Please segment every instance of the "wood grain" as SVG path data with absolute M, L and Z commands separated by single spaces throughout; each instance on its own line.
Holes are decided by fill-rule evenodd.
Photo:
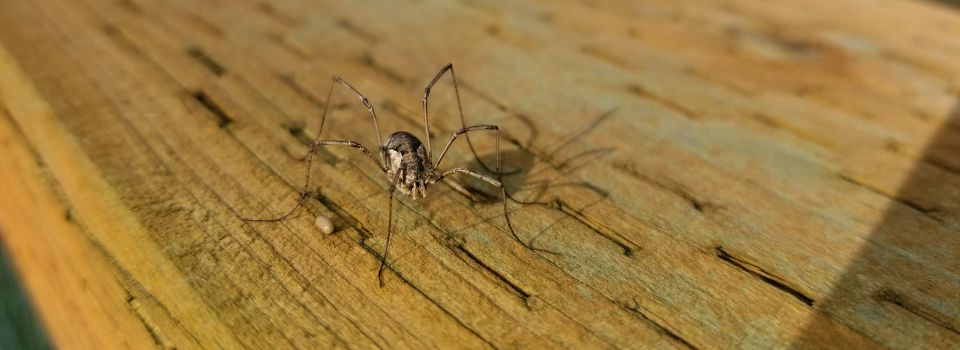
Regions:
M 53 343 L 64 348 L 949 348 L 960 345 L 960 49 L 960 11 L 922 1 L 536 1 L 495 4 L 476 1 L 267 2 L 263 1 L 38 0 L 0 2 L 0 184 L 0 236 Z M 318 131 L 320 110 L 332 104 L 324 138 L 360 141 L 372 148 L 376 137 L 360 103 L 343 91 L 326 101 L 331 75 L 343 76 L 375 103 L 383 131 L 407 130 L 422 136 L 421 98 L 425 84 L 447 61 L 455 64 L 468 121 L 501 126 L 506 168 L 519 170 L 503 178 L 514 199 L 508 206 L 520 237 L 557 255 L 526 249 L 509 236 L 494 190 L 464 177 L 432 187 L 425 201 L 398 201 L 384 287 L 378 287 L 375 272 L 386 245 L 387 181 L 376 166 L 354 149 L 331 147 L 321 150 L 312 170 L 316 185 L 298 215 L 279 223 L 246 222 L 240 217 L 276 215 L 294 204 L 304 175 L 300 157 Z M 431 93 L 432 143 L 441 146 L 459 126 L 452 87 L 445 78 Z M 480 169 L 478 162 L 460 140 L 444 164 Z M 494 160 L 492 136 L 474 135 L 482 162 Z M 325 236 L 313 224 L 319 214 L 332 218 L 339 231 Z

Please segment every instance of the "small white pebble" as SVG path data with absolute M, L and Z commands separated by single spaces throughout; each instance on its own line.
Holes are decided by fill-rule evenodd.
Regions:
M 333 222 L 327 217 L 322 215 L 317 217 L 315 223 L 318 228 L 325 234 L 332 234 L 335 228 Z

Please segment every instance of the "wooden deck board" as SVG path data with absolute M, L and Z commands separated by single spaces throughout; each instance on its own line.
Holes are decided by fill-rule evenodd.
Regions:
M 960 114 L 960 11 L 919 1 L 711 2 L 541 1 L 493 5 L 474 1 L 370 2 L 362 7 L 346 2 L 248 1 L 203 4 L 187 1 L 0 1 L 0 97 L 4 195 L 0 205 L 0 235 L 53 342 L 61 347 L 294 348 L 554 347 L 583 348 L 957 347 L 960 340 Z M 437 183 L 425 201 L 398 200 L 385 286 L 378 288 L 375 272 L 386 245 L 387 182 L 378 168 L 352 149 L 322 149 L 313 168 L 314 190 L 297 216 L 281 223 L 246 222 L 239 217 L 279 214 L 295 202 L 303 177 L 303 163 L 293 159 L 316 134 L 331 75 L 343 76 L 375 102 L 384 134 L 403 129 L 422 135 L 421 94 L 429 78 L 447 61 L 455 63 L 468 122 L 500 124 L 507 168 L 522 170 L 503 179 L 514 197 L 536 203 L 508 205 L 519 236 L 559 255 L 528 250 L 509 237 L 497 202 L 474 202 L 491 190 L 467 179 L 456 179 L 468 192 Z M 364 108 L 340 90 L 324 137 L 375 143 Z M 431 94 L 433 145 L 438 149 L 458 127 L 451 85 L 444 79 Z M 462 143 L 444 164 L 480 167 Z M 332 217 L 340 230 L 326 237 L 312 223 L 317 214 Z M 493 161 L 492 137 L 475 135 L 483 162 Z

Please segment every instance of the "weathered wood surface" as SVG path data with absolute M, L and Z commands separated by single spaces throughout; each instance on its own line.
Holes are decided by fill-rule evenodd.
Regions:
M 0 235 L 53 342 L 65 348 L 425 348 L 715 348 L 824 347 L 957 348 L 960 341 L 960 13 L 942 5 L 916 1 L 542 1 L 493 4 L 477 1 L 302 2 L 298 1 L 0 0 L 0 184 Z M 506 235 L 498 203 L 486 200 L 478 184 L 458 178 L 467 193 L 439 183 L 425 201 L 399 201 L 385 287 L 378 289 L 374 272 L 385 241 L 388 183 L 376 167 L 354 149 L 326 148 L 314 166 L 315 190 L 297 216 L 283 223 L 249 223 L 238 217 L 278 214 L 294 202 L 304 170 L 296 159 L 316 132 L 331 74 L 343 76 L 376 103 L 384 132 L 405 129 L 421 135 L 420 96 L 427 81 L 447 61 L 456 65 L 469 122 L 499 124 L 504 131 L 506 168 L 523 170 L 504 179 L 516 197 L 541 204 L 509 204 L 518 235 L 560 255 L 528 251 Z M 325 136 L 373 143 L 373 133 L 358 102 L 341 93 Z M 434 144 L 442 144 L 458 125 L 447 80 L 434 90 Z M 312 223 L 317 214 L 333 217 L 340 231 L 325 237 Z M 462 144 L 448 165 L 478 166 Z M 492 138 L 476 136 L 482 160 L 492 161 Z

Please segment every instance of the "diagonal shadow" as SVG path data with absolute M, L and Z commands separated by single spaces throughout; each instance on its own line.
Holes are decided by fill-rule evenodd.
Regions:
M 958 101 L 901 186 L 879 222 L 826 298 L 815 305 L 820 316 L 808 323 L 793 345 L 797 348 L 848 347 L 859 348 L 878 345 L 893 348 L 912 348 L 917 347 L 960 348 L 960 275 L 956 263 L 960 254 L 960 101 Z M 838 331 L 836 323 L 845 323 L 846 330 Z M 864 344 L 862 337 L 875 344 Z M 840 334 L 848 330 L 856 334 Z

